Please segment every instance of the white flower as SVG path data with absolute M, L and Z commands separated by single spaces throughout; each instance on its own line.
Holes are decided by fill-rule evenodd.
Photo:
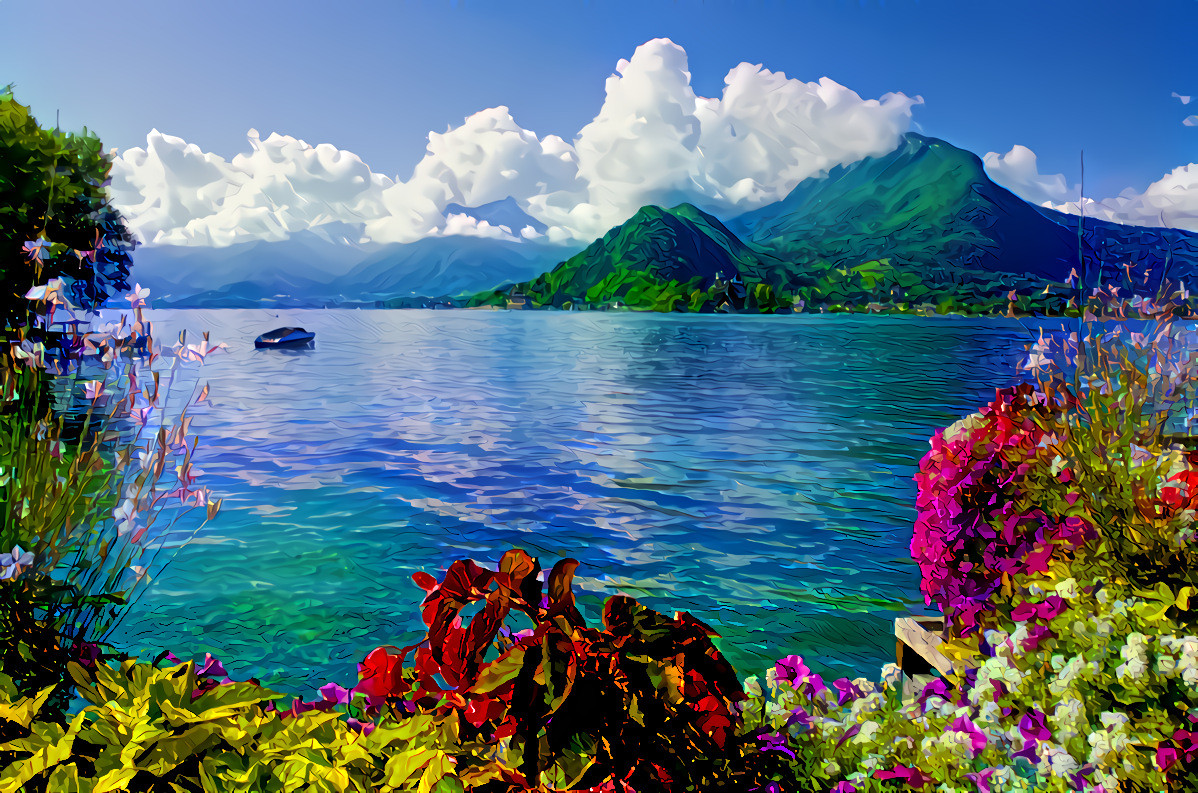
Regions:
M 1058 596 L 1068 600 L 1074 599 L 1078 597 L 1076 582 L 1074 578 L 1070 577 L 1058 583 L 1054 588 Z
M 881 709 L 884 702 L 883 695 L 877 692 L 873 692 L 863 697 L 853 700 L 850 707 L 850 714 L 854 719 L 859 720 L 867 714 L 875 712 Z
M 34 554 L 23 550 L 18 544 L 7 554 L 0 555 L 0 580 L 6 580 L 14 577 L 20 573 L 22 568 L 34 564 Z
M 1013 653 L 1019 656 L 1023 655 L 1023 642 L 1028 638 L 1029 634 L 1028 629 L 1025 623 L 1019 623 L 1010 640 L 1013 647 Z
M 888 663 L 881 668 L 881 676 L 883 685 L 890 689 L 899 689 L 904 674 L 898 664 Z
M 1146 661 L 1137 659 L 1133 659 L 1121 664 L 1116 670 L 1116 675 L 1119 679 L 1128 678 L 1134 681 L 1142 680 L 1148 671 L 1148 666 Z
M 987 701 L 983 700 L 978 709 L 978 715 L 974 718 L 975 723 L 982 723 L 989 725 L 997 726 L 1001 717 L 1002 708 L 992 700 Z
M 1074 656 L 1060 668 L 1053 680 L 1049 681 L 1049 689 L 1051 693 L 1058 697 L 1062 696 L 1081 672 L 1085 662 L 1080 656 Z
M 1032 352 L 1024 363 L 1022 368 L 1026 370 L 1049 369 L 1052 365 L 1051 359 L 1047 356 L 1038 352 Z
M 60 305 L 66 305 L 65 295 L 64 297 L 65 284 L 62 278 L 52 278 L 46 284 L 33 287 L 25 294 L 25 298 L 29 300 L 51 302 Z
M 1115 711 L 1106 711 L 1100 714 L 1100 720 L 1104 727 L 1110 730 L 1119 728 L 1129 723 L 1129 718 L 1125 714 Z
M 145 298 L 149 297 L 150 291 L 148 288 L 142 288 L 139 283 L 135 283 L 133 288 L 127 297 L 131 304 L 131 308 L 143 307 L 146 305 Z
M 985 640 L 992 648 L 997 648 L 1008 643 L 1009 635 L 1006 631 L 987 629 L 984 633 Z
M 117 524 L 117 530 L 118 536 L 123 536 L 136 528 L 136 520 L 138 515 L 137 504 L 133 499 L 126 498 L 117 508 L 113 510 L 113 517 Z
M 870 743 L 874 740 L 879 728 L 879 726 L 877 722 L 871 720 L 864 722 L 857 734 L 852 740 L 853 743 L 861 744 Z
M 1053 776 L 1064 777 L 1078 769 L 1079 763 L 1064 748 L 1045 741 L 1040 750 L 1040 771 L 1049 771 Z
M 1096 764 L 1110 763 L 1109 756 L 1118 753 L 1126 748 L 1127 742 L 1126 735 L 1104 731 L 1090 733 L 1087 740 L 1091 748 L 1088 758 L 1088 762 Z
M 757 697 L 762 695 L 762 691 L 758 676 L 750 676 L 745 679 L 743 686 L 745 694 L 752 697 Z

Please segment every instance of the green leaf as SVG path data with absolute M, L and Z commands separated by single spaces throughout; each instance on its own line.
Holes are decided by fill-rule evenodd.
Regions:
M 522 645 L 516 645 L 485 667 L 480 674 L 473 688 L 476 693 L 489 693 L 515 679 L 518 675 L 524 664 L 527 648 Z
M 180 734 L 166 736 L 158 739 L 150 748 L 147 754 L 138 760 L 138 765 L 156 776 L 161 776 L 191 756 L 203 754 L 204 750 L 218 743 L 218 726 L 210 723 L 202 723 L 194 726 Z

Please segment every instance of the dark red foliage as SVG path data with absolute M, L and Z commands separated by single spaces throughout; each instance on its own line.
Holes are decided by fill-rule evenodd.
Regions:
M 464 733 L 494 741 L 510 736 L 513 748 L 521 752 L 520 775 L 536 784 L 541 772 L 572 752 L 584 751 L 596 760 L 574 787 L 598 790 L 645 790 L 732 789 L 743 783 L 745 754 L 736 735 L 741 720 L 733 704 L 745 698 L 734 670 L 712 643 L 716 631 L 683 611 L 671 619 L 625 596 L 611 597 L 605 605 L 602 630 L 588 627 L 576 606 L 572 584 L 578 562 L 567 558 L 556 563 L 542 584 L 540 563 L 519 549 L 506 552 L 493 571 L 467 560 L 453 562 L 440 583 L 423 572 L 413 578 L 427 594 L 421 607 L 428 638 L 421 644 L 393 652 L 379 647 L 361 664 L 358 691 L 405 699 L 424 712 L 457 712 Z M 528 619 L 533 627 L 514 633 L 504 624 L 514 610 Z M 481 606 L 468 621 L 462 614 L 467 607 Z

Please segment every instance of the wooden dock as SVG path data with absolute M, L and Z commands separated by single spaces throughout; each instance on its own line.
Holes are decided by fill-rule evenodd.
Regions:
M 955 663 L 937 649 L 944 641 L 945 620 L 941 617 L 907 617 L 895 619 L 896 663 L 903 673 L 903 699 L 911 697 L 935 676 L 933 670 L 943 676 L 960 673 L 977 665 L 967 661 Z

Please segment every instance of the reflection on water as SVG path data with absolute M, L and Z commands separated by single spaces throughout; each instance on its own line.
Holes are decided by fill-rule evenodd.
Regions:
M 354 679 L 356 661 L 377 644 L 409 644 L 419 636 L 419 592 L 409 577 L 418 569 L 436 573 L 465 555 L 487 563 L 514 545 L 541 557 L 546 568 L 560 556 L 576 556 L 583 613 L 596 620 L 604 597 L 623 591 L 662 611 L 689 610 L 724 634 L 723 648 L 744 675 L 791 651 L 814 655 L 822 672 L 872 674 L 893 655 L 892 622 L 897 613 L 922 609 L 917 570 L 908 555 L 915 493 L 911 478 L 933 430 L 974 409 L 1011 380 L 1030 331 L 1017 321 L 829 316 L 758 317 L 516 312 L 223 310 L 151 312 L 158 338 L 207 330 L 230 348 L 187 376 L 211 383 L 210 405 L 193 410 L 205 485 L 225 500 L 224 511 L 153 581 L 113 639 L 132 651 L 221 656 L 234 677 L 252 676 L 297 691 Z M 310 350 L 254 350 L 253 338 L 278 324 L 300 324 L 318 335 Z

